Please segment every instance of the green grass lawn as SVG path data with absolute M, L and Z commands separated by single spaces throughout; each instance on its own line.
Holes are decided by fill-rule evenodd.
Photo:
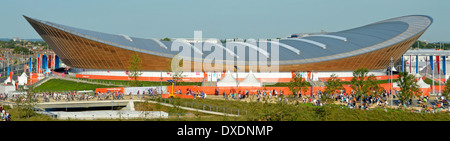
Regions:
M 95 84 L 81 83 L 73 81 L 64 80 L 56 79 L 51 79 L 46 82 L 35 88 L 35 90 L 40 91 L 60 91 L 85 90 L 95 90 L 95 88 L 101 88 L 114 87 L 116 86 L 97 85 Z

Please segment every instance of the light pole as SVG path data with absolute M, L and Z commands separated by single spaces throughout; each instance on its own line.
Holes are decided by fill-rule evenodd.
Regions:
M 392 95 L 392 89 L 394 81 L 392 81 L 392 67 L 394 66 L 394 58 L 391 57 L 391 61 L 390 66 L 391 68 L 389 68 L 389 75 L 391 82 L 389 85 L 390 89 L 389 91 L 391 99 L 391 109 L 392 107 L 392 100 L 393 102 Z
M 163 79 L 162 74 L 162 70 L 160 70 L 160 76 L 161 74 L 160 81 L 160 94 L 162 95 L 163 94 L 162 89 L 162 81 Z
M 238 86 L 239 82 L 238 77 L 238 72 L 239 68 L 237 66 L 233 66 L 236 68 L 236 86 L 237 90 L 236 88 L 236 93 L 238 93 Z

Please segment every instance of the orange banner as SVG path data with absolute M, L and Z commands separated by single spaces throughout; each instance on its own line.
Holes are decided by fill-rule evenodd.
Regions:
M 124 88 L 122 87 L 115 87 L 113 88 L 96 88 L 95 90 L 98 94 L 100 91 L 100 93 L 115 92 L 119 92 L 124 93 Z

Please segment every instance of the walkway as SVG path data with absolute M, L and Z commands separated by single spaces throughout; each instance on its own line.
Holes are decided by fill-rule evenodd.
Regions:
M 210 111 L 204 110 L 192 108 L 180 106 L 177 107 L 185 110 L 194 111 L 195 111 L 204 113 L 217 115 L 224 116 L 238 116 L 240 115 L 230 114 L 225 113 Z M 170 107 L 174 107 L 174 105 L 170 104 L 163 103 L 149 100 L 148 102 L 151 103 L 158 103 L 162 105 Z

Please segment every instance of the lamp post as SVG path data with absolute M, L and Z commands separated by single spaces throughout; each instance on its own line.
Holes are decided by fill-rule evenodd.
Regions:
M 160 76 L 161 74 L 160 81 L 160 94 L 162 95 L 163 94 L 162 89 L 162 81 L 163 79 L 162 74 L 162 70 L 160 70 Z
M 392 95 L 393 95 L 392 91 L 393 93 L 392 89 L 393 85 L 392 75 L 392 67 L 394 66 L 393 59 L 393 57 L 391 57 L 390 61 L 391 59 L 390 66 L 391 68 L 389 69 L 390 71 L 390 82 L 391 80 L 390 87 L 390 95 L 391 103 L 390 101 L 391 107 L 392 109 L 393 97 Z
M 236 93 L 238 93 L 238 86 L 239 82 L 238 77 L 238 72 L 239 68 L 237 66 L 233 66 L 236 68 L 236 86 L 237 90 L 236 88 Z

